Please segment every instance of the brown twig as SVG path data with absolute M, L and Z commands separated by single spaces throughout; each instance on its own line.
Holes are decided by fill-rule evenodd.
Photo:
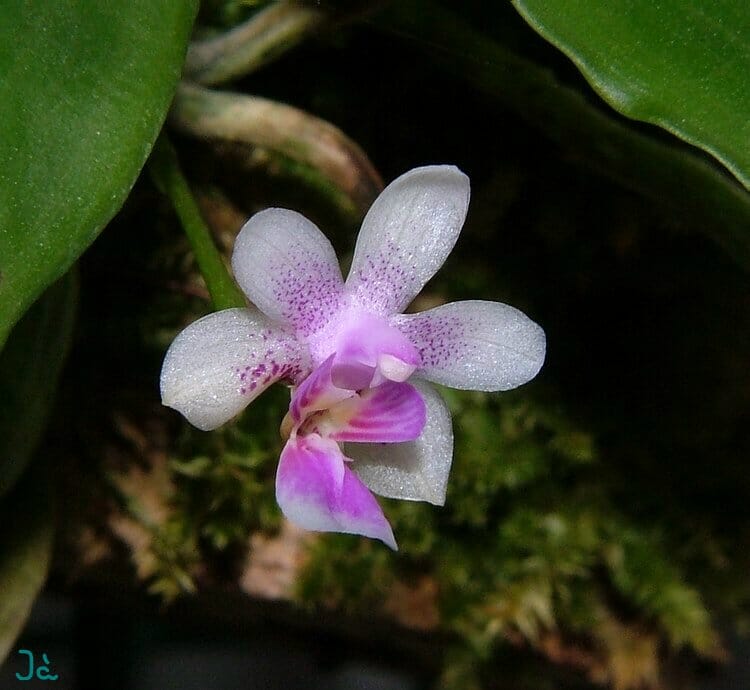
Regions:
M 321 25 L 326 15 L 319 7 L 307 5 L 289 0 L 283 0 L 263 10 L 225 34 L 207 40 L 194 42 L 190 45 L 184 70 L 185 78 L 206 85 L 214 85 L 227 82 L 251 72 L 270 61 L 297 44 Z
M 178 90 L 170 116 L 170 123 L 184 133 L 210 141 L 227 141 L 258 146 L 270 150 L 304 166 L 308 175 L 317 177 L 320 184 L 343 196 L 339 203 L 349 202 L 358 214 L 362 216 L 382 188 L 382 180 L 363 150 L 340 130 L 331 124 L 296 108 L 256 96 L 214 91 L 192 84 L 183 83 Z

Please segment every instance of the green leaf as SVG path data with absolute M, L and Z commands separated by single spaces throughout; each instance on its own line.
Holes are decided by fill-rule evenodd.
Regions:
M 44 472 L 44 467 L 40 465 L 27 475 L 0 507 L 0 664 L 6 658 L 25 623 L 34 601 L 45 581 L 51 557 L 54 531 L 52 494 L 50 483 Z
M 147 157 L 162 124 L 178 80 L 197 0 L 116 0 L 112 2 L 23 0 L 5 0 L 0 6 L 0 226 L 0 347 L 12 326 L 47 286 L 62 276 L 122 205 Z
M 609 3 L 598 0 L 513 0 L 513 4 L 533 28 L 572 59 L 596 91 L 613 107 L 627 116 L 658 125 L 715 156 L 746 186 L 750 187 L 750 47 L 750 14 L 747 3 L 734 0 L 661 0 L 631 0 Z
M 13 330 L 4 349 L 0 353 L 0 499 L 9 490 L 21 474 L 40 440 L 53 401 L 59 375 L 69 347 L 77 300 L 77 281 L 73 273 L 69 273 L 45 293 Z
M 750 269 L 750 194 L 720 168 L 694 148 L 638 130 L 593 102 L 578 90 L 560 81 L 550 69 L 518 54 L 503 43 L 491 39 L 464 21 L 461 16 L 427 0 L 410 0 L 392 4 L 378 18 L 389 30 L 403 36 L 416 38 L 436 63 L 496 99 L 571 154 L 580 164 L 648 198 L 707 234 L 721 245 L 742 266 Z

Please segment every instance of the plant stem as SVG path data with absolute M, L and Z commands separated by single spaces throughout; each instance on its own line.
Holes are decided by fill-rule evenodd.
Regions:
M 149 163 L 149 171 L 156 185 L 171 201 L 192 247 L 200 271 L 207 285 L 214 307 L 218 310 L 236 307 L 246 307 L 246 301 L 229 272 L 225 263 L 213 240 L 180 167 L 176 152 L 170 141 L 162 133 L 155 145 Z
M 206 85 L 214 85 L 226 82 L 251 72 L 299 43 L 308 35 L 319 27 L 325 18 L 325 13 L 319 8 L 308 6 L 289 0 L 283 0 L 263 10 L 230 31 L 215 38 L 193 43 L 189 49 L 184 73 L 186 79 Z
M 170 115 L 170 123 L 183 132 L 202 139 L 227 141 L 261 147 L 284 157 L 300 166 L 305 177 L 312 178 L 317 188 L 326 191 L 345 215 L 362 217 L 382 188 L 382 180 L 364 151 L 340 130 L 331 124 L 296 108 L 256 96 L 218 91 L 184 83 L 178 88 Z

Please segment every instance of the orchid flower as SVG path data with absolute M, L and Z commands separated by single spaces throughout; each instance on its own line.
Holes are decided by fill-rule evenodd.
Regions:
M 273 382 L 283 380 L 295 387 L 285 428 L 289 434 L 277 475 L 277 497 L 285 515 L 308 529 L 350 532 L 375 537 L 395 548 L 391 530 L 370 491 L 387 497 L 443 504 L 452 457 L 453 439 L 450 412 L 431 382 L 461 389 L 488 391 L 510 390 L 535 377 L 545 358 L 545 332 L 519 310 L 504 304 L 485 301 L 460 301 L 415 314 L 401 313 L 442 265 L 455 244 L 469 208 L 469 179 L 454 166 L 428 166 L 407 172 L 387 186 L 367 213 L 362 225 L 348 277 L 344 282 L 332 245 L 315 225 L 297 212 L 272 208 L 253 215 L 237 236 L 231 264 L 238 283 L 255 307 L 218 311 L 195 322 L 178 335 L 166 354 L 161 377 L 162 400 L 203 431 L 216 428 L 237 414 Z M 346 443 L 346 456 L 338 443 Z

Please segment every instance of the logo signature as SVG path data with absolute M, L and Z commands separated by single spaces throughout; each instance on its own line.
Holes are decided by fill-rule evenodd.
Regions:
M 43 665 L 39 665 L 35 671 L 34 654 L 29 650 L 21 649 L 17 651 L 21 655 L 28 655 L 28 673 L 24 675 L 20 673 L 16 673 L 16 678 L 21 681 L 27 681 L 35 677 L 40 680 L 45 681 L 55 681 L 59 678 L 57 674 L 53 675 L 49 673 L 50 669 L 49 666 L 50 662 L 46 653 L 42 654 Z

